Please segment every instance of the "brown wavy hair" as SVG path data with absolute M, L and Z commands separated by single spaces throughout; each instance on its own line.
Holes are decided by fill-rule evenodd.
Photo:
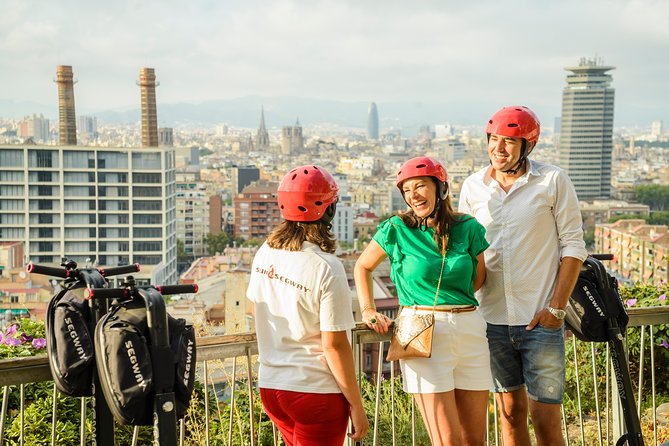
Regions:
M 319 246 L 322 251 L 329 253 L 334 253 L 336 249 L 336 241 L 335 236 L 330 229 L 330 225 L 320 220 L 312 222 L 300 222 L 285 220 L 272 230 L 268 238 L 268 244 L 271 248 L 292 251 L 301 251 L 303 242 L 308 241 Z
M 437 202 L 439 206 L 435 216 L 434 239 L 440 252 L 445 254 L 450 236 L 452 226 L 470 218 L 462 219 L 461 217 L 465 215 L 454 210 L 449 193 L 447 192 L 445 200 L 440 200 L 437 196 Z M 398 215 L 406 226 L 412 228 L 418 228 L 420 225 L 420 218 L 415 215 L 413 209 L 404 212 L 400 211 Z M 437 183 L 437 195 L 440 187 Z

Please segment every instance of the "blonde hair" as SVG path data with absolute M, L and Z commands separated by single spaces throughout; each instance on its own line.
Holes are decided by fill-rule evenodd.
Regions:
M 268 238 L 268 244 L 271 248 L 292 251 L 301 251 L 303 242 L 308 241 L 319 246 L 322 251 L 329 253 L 334 253 L 336 249 L 336 240 L 334 235 L 330 229 L 330 225 L 320 220 L 312 222 L 300 222 L 285 220 L 272 230 Z

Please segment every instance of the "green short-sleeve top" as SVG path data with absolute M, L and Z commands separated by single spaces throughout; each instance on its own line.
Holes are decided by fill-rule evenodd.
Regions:
M 442 263 L 442 257 L 438 250 L 434 237 L 434 228 L 428 228 L 426 232 L 416 228 L 407 227 L 398 216 L 394 216 L 379 225 L 373 238 L 387 254 L 391 263 L 391 279 L 396 285 L 400 305 L 406 306 L 418 305 L 433 306 Z M 452 227 L 445 260 L 437 305 L 479 305 L 474 295 L 473 282 L 476 272 L 477 261 L 476 256 L 487 249 L 489 245 L 485 238 L 485 228 L 473 217 L 464 214 Z

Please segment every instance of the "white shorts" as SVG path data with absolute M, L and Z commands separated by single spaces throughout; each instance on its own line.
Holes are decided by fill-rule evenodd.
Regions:
M 435 324 L 431 358 L 414 358 L 399 361 L 403 377 L 403 390 L 409 393 L 437 393 L 451 391 L 455 389 L 468 390 L 488 390 L 492 388 L 492 377 L 490 367 L 489 350 L 486 332 L 487 325 L 478 310 L 460 313 L 435 312 Z M 402 314 L 429 314 L 432 310 L 418 310 L 408 307 L 402 309 Z

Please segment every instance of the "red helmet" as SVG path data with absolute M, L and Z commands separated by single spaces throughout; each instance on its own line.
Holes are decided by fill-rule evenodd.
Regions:
M 534 142 L 538 140 L 540 132 L 540 123 L 534 112 L 525 106 L 508 106 L 502 108 L 493 115 L 488 122 L 486 129 L 487 134 L 495 134 L 515 138 L 523 138 L 530 142 Z
M 437 179 L 439 183 L 447 183 L 448 177 L 445 168 L 437 161 L 428 157 L 423 156 L 412 158 L 403 164 L 397 174 L 396 181 L 397 186 L 402 192 L 402 188 L 401 186 L 404 181 L 410 178 L 425 176 L 433 177 Z
M 338 187 L 333 177 L 324 169 L 318 166 L 307 165 L 294 168 L 285 175 L 278 188 L 277 199 L 281 214 L 284 219 L 291 221 L 310 222 L 320 220 L 330 205 L 338 200 Z

